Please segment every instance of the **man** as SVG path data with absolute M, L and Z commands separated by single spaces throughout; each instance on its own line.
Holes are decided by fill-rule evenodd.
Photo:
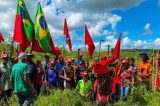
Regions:
M 80 73 L 86 69 L 86 63 L 83 59 L 83 56 L 81 52 L 78 57 L 78 60 L 75 60 L 74 66 L 75 65 L 77 67 L 76 70 L 77 68 L 76 73 L 76 78 L 77 82 L 82 79 L 79 75 L 80 75 Z
M 85 71 L 80 73 L 82 77 L 82 80 L 79 80 L 77 84 L 76 89 L 80 92 L 78 93 L 84 97 L 89 98 L 87 97 L 91 96 L 92 90 L 92 83 L 89 79 L 88 81 L 88 73 Z
M 64 57 L 63 56 L 59 56 L 59 62 L 55 65 L 56 69 L 58 72 L 59 75 L 60 73 L 60 72 L 62 69 L 66 64 L 64 61 Z M 59 78 L 58 81 L 58 88 L 63 89 L 64 89 L 64 80 L 61 78 Z
M 140 54 L 141 58 L 142 58 L 142 62 L 139 62 L 138 65 L 138 78 L 139 82 L 145 85 L 146 85 L 148 91 L 149 89 L 149 81 L 151 74 L 151 65 L 149 61 L 148 63 L 149 58 L 147 54 L 147 53 L 144 52 Z
M 43 64 L 43 67 L 46 71 L 48 67 L 48 63 L 50 62 L 50 57 L 47 55 L 44 56 L 45 60 L 42 64 Z
M 75 60 L 75 64 L 74 62 L 75 66 L 77 66 L 78 67 L 81 62 L 82 67 L 86 68 L 86 63 L 83 59 L 83 56 L 81 52 L 78 57 L 78 60 Z
M 11 97 L 12 93 L 12 89 L 10 81 L 10 70 L 11 72 L 10 68 L 11 69 L 8 65 L 7 67 L 8 58 L 8 54 L 4 52 L 1 53 L 2 64 L 0 66 L 0 95 L 1 97 L 0 98 L 5 100 L 6 103 L 7 101 L 7 99 Z
M 36 83 L 37 75 L 38 71 L 36 65 L 32 60 L 33 56 L 34 58 L 33 54 L 29 53 L 27 55 L 27 61 L 26 62 L 29 68 L 30 72 L 29 77 L 31 81 L 31 82 L 34 86 L 36 90 Z
M 35 96 L 34 96 L 36 92 L 29 78 L 29 75 L 30 71 L 28 65 L 25 63 L 27 56 L 25 53 L 20 53 L 18 56 L 19 62 L 14 65 L 11 72 L 10 79 L 11 83 L 13 87 L 14 92 L 17 96 L 19 105 L 22 106 L 30 106 L 31 102 L 35 99 Z
M 73 72 L 75 72 L 72 66 L 72 61 L 73 60 L 69 59 L 68 58 L 66 66 L 63 67 L 59 75 L 59 77 L 63 79 L 64 81 L 64 88 L 67 89 L 72 90 L 70 89 L 74 88 L 75 76 L 74 77 L 75 73 Z

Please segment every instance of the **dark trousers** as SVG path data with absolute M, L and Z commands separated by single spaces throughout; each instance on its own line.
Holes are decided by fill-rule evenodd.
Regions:
M 37 96 L 39 96 L 39 95 L 41 91 L 41 85 L 36 84 L 38 85 L 36 85 Z
M 34 103 L 32 102 L 37 98 L 33 95 L 23 95 L 20 93 L 15 94 L 17 95 L 18 101 L 19 106 L 30 106 L 32 104 L 30 103 Z

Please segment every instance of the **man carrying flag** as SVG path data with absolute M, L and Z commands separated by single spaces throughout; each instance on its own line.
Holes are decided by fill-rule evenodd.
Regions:
M 57 56 L 59 56 L 61 53 L 59 48 L 55 47 L 54 46 L 51 36 L 46 20 L 44 16 L 44 14 L 41 7 L 40 3 L 38 3 L 37 11 L 36 15 L 36 19 L 34 29 L 35 27 L 35 33 L 36 39 L 40 47 L 46 52 L 52 53 L 53 54 Z
M 31 44 L 29 43 L 33 41 L 32 40 L 34 33 L 34 28 L 33 23 L 28 12 L 24 2 L 23 0 L 19 0 L 17 6 L 17 11 L 15 21 L 14 33 L 13 38 L 14 41 L 20 44 L 20 51 L 23 52 L 27 49 L 26 48 Z

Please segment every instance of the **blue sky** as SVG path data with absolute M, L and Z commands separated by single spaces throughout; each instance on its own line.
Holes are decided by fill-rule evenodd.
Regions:
M 90 33 L 92 37 L 97 49 L 98 49 L 100 40 L 103 39 L 104 41 L 102 44 L 102 49 L 106 51 L 108 43 L 113 48 L 120 32 L 123 32 L 122 40 L 121 44 L 123 49 L 130 48 L 160 48 L 160 0 L 28 0 L 24 0 L 33 22 L 35 22 L 35 17 L 37 6 L 38 1 L 41 3 L 51 34 L 55 45 L 60 46 L 66 46 L 68 49 L 65 42 L 65 38 L 63 34 L 63 25 L 65 17 L 67 20 L 73 47 L 74 50 L 77 50 L 77 48 L 84 48 L 84 24 L 87 24 Z M 14 18 L 16 14 L 17 0 L 7 0 L 3 1 L 0 1 L 0 11 L 1 17 L 5 17 L 0 19 L 0 31 L 6 38 L 8 34 L 13 35 L 14 23 Z

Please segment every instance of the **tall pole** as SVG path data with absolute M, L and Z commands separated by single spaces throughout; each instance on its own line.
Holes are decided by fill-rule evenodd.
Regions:
M 99 52 L 98 57 L 100 57 L 100 56 L 101 44 L 104 40 L 100 40 L 99 48 Z
M 110 49 L 110 45 L 108 45 L 108 54 L 109 56 Z

